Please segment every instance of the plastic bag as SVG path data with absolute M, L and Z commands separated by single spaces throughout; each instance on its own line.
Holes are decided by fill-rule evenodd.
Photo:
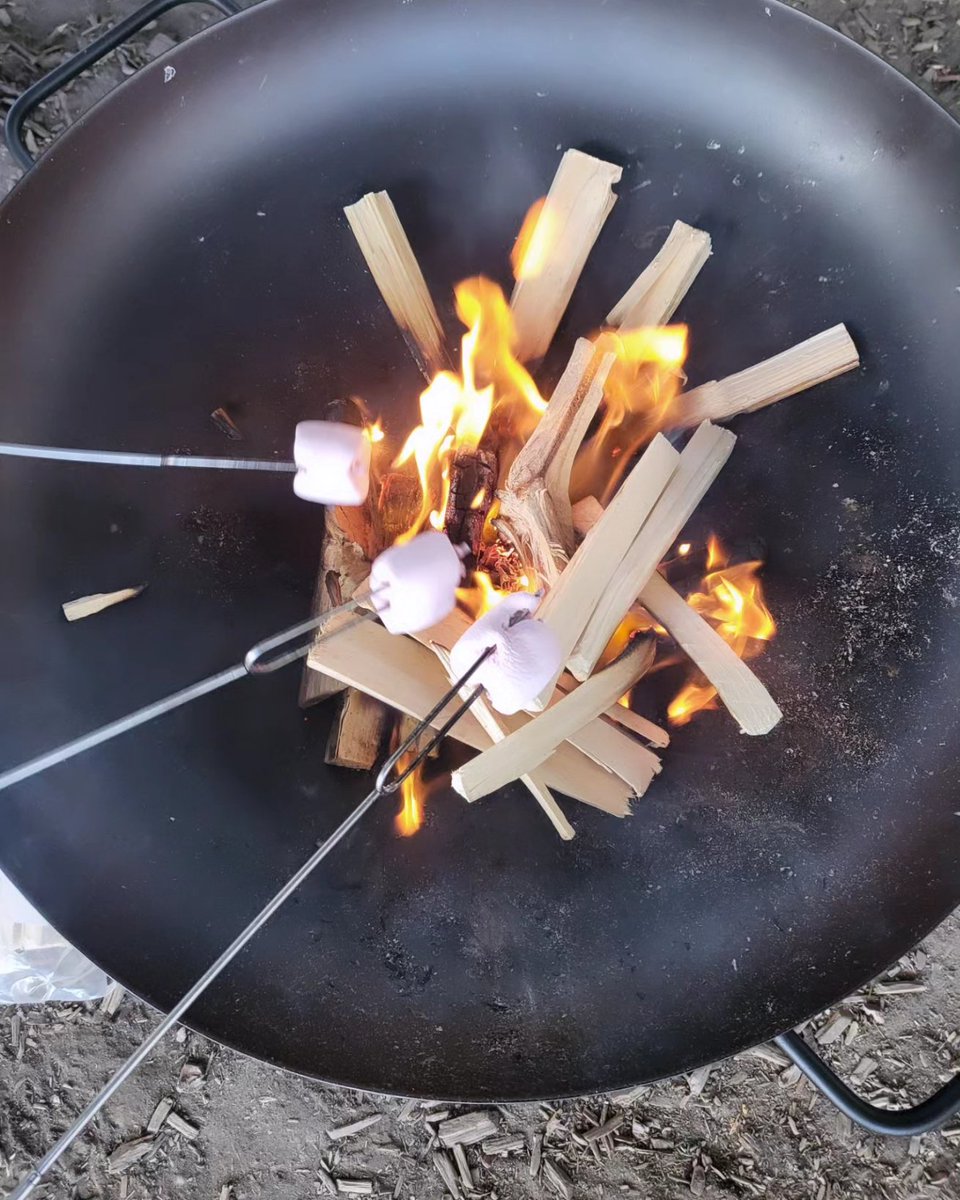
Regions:
M 87 1001 L 102 997 L 111 983 L 108 977 L 60 936 L 19 892 L 8 878 L 0 871 L 0 1004 L 26 1004 L 50 1001 Z

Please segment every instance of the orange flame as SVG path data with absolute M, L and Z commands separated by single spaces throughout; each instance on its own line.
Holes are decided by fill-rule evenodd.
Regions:
M 510 255 L 514 276 L 518 282 L 535 278 L 541 274 L 547 265 L 558 236 L 559 224 L 556 214 L 549 204 L 547 197 L 542 197 L 531 206 L 526 215 Z
M 515 331 L 509 307 L 500 287 L 481 276 L 462 281 L 455 289 L 456 311 L 468 331 L 462 336 L 460 375 L 445 370 L 436 374 L 420 397 L 420 424 L 410 433 L 393 464 L 399 467 L 413 461 L 421 488 L 421 505 L 413 524 L 397 541 L 408 541 L 427 524 L 442 531 L 449 494 L 451 463 L 458 450 L 477 448 L 495 411 L 509 438 L 526 439 L 546 405 L 530 375 L 514 355 Z M 501 473 L 507 466 L 501 444 Z
M 481 617 L 510 593 L 497 588 L 487 572 L 482 570 L 474 570 L 471 574 L 470 586 L 457 589 L 457 599 L 461 606 L 475 619 Z
M 400 784 L 401 808 L 394 821 L 396 832 L 403 837 L 413 836 L 422 827 L 424 816 L 421 768 L 419 767 Z M 412 751 L 398 760 L 397 769 L 402 772 L 408 767 L 413 757 Z
M 712 535 L 708 542 L 707 573 L 702 582 L 702 590 L 688 596 L 687 601 L 693 609 L 712 622 L 720 635 L 742 660 L 752 658 L 763 652 L 765 645 L 776 634 L 776 623 L 765 603 L 759 573 L 763 565 L 759 560 L 728 567 L 728 555 L 717 538 Z M 680 691 L 668 707 L 668 719 L 675 724 L 685 724 L 697 711 L 716 707 L 716 690 L 698 674 Z
M 385 436 L 381 420 L 378 416 L 373 422 L 364 424 L 364 434 L 372 445 L 383 441 Z
M 625 332 L 604 331 L 597 339 L 599 349 L 616 354 L 616 360 L 607 378 L 600 427 L 578 456 L 574 469 L 572 493 L 575 500 L 593 494 L 605 504 L 616 490 L 636 451 L 668 422 L 669 411 L 684 382 L 683 365 L 687 356 L 688 332 L 685 325 L 633 329 Z

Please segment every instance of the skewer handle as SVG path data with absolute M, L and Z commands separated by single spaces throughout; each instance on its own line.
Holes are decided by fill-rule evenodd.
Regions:
M 270 673 L 306 656 L 313 643 L 313 638 L 278 654 L 271 653 L 314 632 L 333 617 L 354 608 L 354 602 L 350 601 L 317 617 L 293 626 L 258 643 L 248 651 L 243 662 L 204 679 L 5 772 L 0 775 L 0 792 L 10 787 L 168 713 L 246 676 Z M 357 620 L 371 619 L 379 615 L 372 610 L 357 614 Z M 333 630 L 329 636 L 335 636 L 339 630 Z
M 25 1200 L 41 1182 L 46 1174 L 89 1125 L 102 1108 L 170 1030 L 175 1026 L 196 1001 L 332 850 L 355 826 L 383 793 L 375 788 L 360 803 L 263 908 L 185 994 L 116 1072 L 50 1150 L 34 1165 L 7 1200 Z
M 247 470 L 281 473 L 296 473 L 296 464 L 290 461 L 209 457 L 185 455 L 134 453 L 79 449 L 0 442 L 0 456 L 109 465 L 155 468 L 172 467 L 200 469 Z

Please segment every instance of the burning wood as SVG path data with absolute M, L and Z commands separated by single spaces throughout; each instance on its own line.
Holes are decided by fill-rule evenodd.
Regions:
M 729 643 L 686 601 L 681 597 L 659 573 L 654 573 L 640 593 L 640 604 L 669 633 L 705 676 L 709 688 L 718 694 L 744 733 L 762 734 L 770 731 L 782 718 L 782 713 L 767 690 Z M 575 506 L 575 521 L 579 532 L 586 536 L 604 516 L 604 509 L 595 498 L 589 497 Z M 689 685 L 671 706 L 671 718 L 678 722 L 689 718 L 694 685 Z M 772 632 L 772 620 L 768 629 L 750 628 L 749 637 L 769 637 Z M 742 619 L 744 604 L 739 596 L 734 596 L 730 605 Z M 701 696 L 704 702 L 700 707 L 709 702 L 709 697 Z
M 561 644 L 565 661 L 571 655 L 600 601 L 602 595 L 620 568 L 620 564 L 680 462 L 680 454 L 659 434 L 650 445 L 623 484 L 604 514 L 578 548 L 541 606 L 538 616 L 552 628 Z M 538 708 L 545 707 L 554 691 L 552 686 L 541 696 Z
M 635 639 L 617 660 L 552 706 L 544 713 L 526 723 L 504 740 L 478 756 L 453 774 L 453 786 L 466 800 L 475 800 L 516 779 L 519 774 L 535 769 L 566 739 L 576 735 L 640 680 L 652 663 L 655 651 L 652 639 Z
M 623 330 L 662 325 L 669 321 L 712 252 L 710 235 L 677 220 L 660 251 L 607 316 L 607 325 Z
M 478 448 L 473 450 L 460 450 L 454 456 L 450 469 L 450 487 L 444 519 L 444 530 L 455 545 L 463 543 L 469 546 L 475 560 L 481 553 L 485 522 L 496 493 L 498 466 L 497 456 L 490 450 Z
M 428 378 L 445 365 L 447 358 L 444 348 L 442 326 L 420 267 L 388 193 L 383 191 L 364 195 L 360 200 L 344 209 L 348 221 L 374 279 L 421 370 Z
M 765 735 L 782 720 L 782 712 L 762 683 L 730 645 L 656 571 L 647 582 L 640 594 L 641 603 L 666 629 L 701 671 L 746 735 Z
M 519 776 L 520 781 L 534 797 L 548 817 L 563 840 L 570 840 L 576 835 L 540 774 L 534 771 Z M 474 701 L 471 710 L 494 745 L 509 736 L 504 717 L 495 713 L 482 695 Z M 437 643 L 433 643 L 433 648 L 452 683 L 456 677 L 451 668 L 449 652 Z M 469 683 L 461 689 L 461 694 L 465 699 L 473 693 L 473 686 Z
M 612 189 L 622 176 L 622 168 L 572 149 L 564 154 L 547 196 L 522 231 L 514 255 L 516 283 L 510 302 L 516 330 L 516 354 L 523 361 L 538 359 L 547 351 L 592 248 L 617 198 Z
M 588 255 L 616 199 L 620 168 L 573 150 L 565 154 L 547 197 L 531 211 L 512 254 L 516 283 L 510 307 L 496 285 L 478 276 L 456 286 L 456 311 L 465 327 L 459 373 L 446 369 L 440 322 L 409 244 L 386 192 L 364 197 L 346 213 L 385 299 L 431 381 L 420 397 L 421 423 L 408 435 L 368 514 L 350 516 L 331 531 L 327 608 L 349 588 L 360 598 L 371 557 L 427 528 L 443 530 L 454 544 L 465 543 L 502 586 L 545 589 L 546 595 L 532 619 L 544 621 L 559 641 L 568 670 L 542 691 L 528 713 L 507 716 L 492 707 L 510 708 L 492 684 L 450 734 L 481 753 L 453 774 L 454 787 L 471 801 L 519 778 L 564 838 L 574 835 L 552 792 L 558 791 L 622 817 L 661 769 L 660 759 L 638 737 L 659 748 L 670 744 L 666 731 L 627 707 L 630 691 L 653 662 L 653 638 L 629 637 L 630 631 L 669 632 L 702 673 L 669 705 L 668 716 L 678 724 L 717 695 L 747 734 L 767 733 L 781 718 L 780 709 L 744 661 L 774 632 L 751 563 L 729 568 L 712 560 L 702 590 L 683 600 L 657 569 L 734 447 L 735 435 L 710 423 L 767 405 L 858 365 L 857 351 L 842 324 L 744 372 L 681 393 L 688 331 L 667 323 L 711 253 L 711 236 L 678 220 L 658 253 L 607 316 L 608 330 L 578 342 L 548 405 L 522 362 L 540 357 L 550 345 Z M 398 637 L 369 622 L 347 628 L 310 651 L 312 674 L 349 686 L 337 732 L 338 757 L 368 762 L 366 750 L 342 751 L 346 715 L 376 702 L 420 719 L 448 692 L 451 650 L 472 624 L 459 608 L 427 631 Z M 486 574 L 474 572 L 482 591 L 461 594 L 482 613 L 499 594 Z M 699 426 L 680 454 L 657 430 Z M 364 746 L 383 731 L 375 708 L 369 734 L 346 730 Z M 523 682 L 514 658 L 496 669 Z
M 631 712 L 618 703 L 612 702 L 600 716 L 586 722 L 566 740 L 598 764 L 628 783 L 639 778 L 649 778 L 659 770 L 659 760 L 624 731 L 629 730 L 659 746 L 669 745 L 669 735 L 653 723 Z M 470 620 L 462 610 L 455 610 L 442 623 L 414 636 L 435 650 L 451 648 L 463 635 L 470 626 Z M 553 695 L 554 703 L 576 690 L 579 685 L 571 676 L 563 675 Z M 497 719 L 504 728 L 516 728 L 524 722 L 522 718 L 506 718 L 497 713 Z M 561 785 L 559 790 L 571 794 Z
M 309 666 L 361 690 L 420 721 L 449 690 L 449 681 L 440 663 L 430 651 L 409 638 L 393 635 L 369 621 L 353 625 L 348 619 L 335 636 L 315 645 L 309 653 Z M 630 789 L 618 777 L 603 769 L 571 745 L 559 745 L 544 765 L 543 774 L 548 787 L 613 815 L 625 816 L 629 809 Z M 486 750 L 492 742 L 470 711 L 455 724 L 450 736 L 474 749 Z M 511 733 L 530 721 L 526 716 L 497 717 Z M 435 727 L 442 725 L 455 701 L 435 719 Z
M 500 505 L 496 526 L 518 550 L 531 576 L 540 582 L 551 584 L 557 580 L 575 546 L 570 499 L 570 476 L 577 451 L 602 399 L 604 384 L 614 361 L 614 354 L 599 354 L 593 342 L 579 338 L 573 354 L 534 433 L 520 451 L 509 470 L 504 488 L 498 494 Z
M 845 325 L 839 324 L 759 364 L 719 381 L 708 382 L 681 395 L 670 413 L 670 425 L 678 428 L 697 425 L 706 420 L 722 422 L 742 413 L 752 412 L 833 378 L 859 366 L 859 353 Z
M 705 422 L 697 430 L 682 453 L 675 472 L 630 546 L 610 584 L 599 601 L 568 663 L 569 669 L 576 678 L 584 680 L 589 677 L 609 640 L 714 480 L 732 451 L 737 437 L 728 431 Z
M 310 616 L 318 617 L 351 599 L 357 587 L 365 581 L 369 573 L 373 532 L 369 513 L 366 505 L 355 509 L 327 508 L 325 512 L 325 534 L 319 571 Z M 302 708 L 309 707 L 328 697 L 342 692 L 345 686 L 335 679 L 305 668 L 302 676 L 299 703 Z

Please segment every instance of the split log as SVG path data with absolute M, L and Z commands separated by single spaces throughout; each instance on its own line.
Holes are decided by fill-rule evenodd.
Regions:
M 377 763 L 384 734 L 390 719 L 390 710 L 381 702 L 354 688 L 348 688 L 342 698 L 339 712 L 330 733 L 325 755 L 326 764 L 360 770 L 371 770 Z
M 395 636 L 370 621 L 357 622 L 348 617 L 336 635 L 314 645 L 307 660 L 311 667 L 359 689 L 418 720 L 423 718 L 450 689 L 446 674 L 434 654 L 408 637 Z M 559 745 L 542 768 L 547 786 L 617 817 L 629 812 L 630 788 L 617 776 L 605 770 L 570 744 Z M 479 750 L 486 750 L 492 742 L 470 711 L 457 721 L 449 736 Z M 520 714 L 501 718 L 511 733 L 531 719 Z M 434 720 L 438 729 L 450 715 L 455 701 Z
M 639 681 L 653 662 L 655 649 L 652 638 L 636 638 L 615 661 L 534 719 L 528 721 L 505 739 L 479 755 L 452 775 L 453 788 L 471 802 L 486 795 L 538 766 L 565 740 L 575 736 Z
M 545 782 L 540 772 L 534 771 L 520 776 L 520 781 L 535 798 L 562 839 L 571 840 L 575 835 L 575 831 L 563 813 Z M 482 694 L 472 704 L 471 711 L 490 738 L 493 745 L 503 740 L 509 735 L 502 715 L 496 713 Z M 451 668 L 449 652 L 437 643 L 432 643 L 432 648 L 443 666 L 449 680 L 453 682 L 456 677 Z M 464 699 L 470 696 L 476 688 L 469 682 L 459 692 Z
M 444 532 L 454 545 L 467 544 L 475 559 L 480 553 L 483 542 L 483 530 L 490 507 L 495 497 L 498 477 L 498 456 L 489 449 L 477 448 L 472 450 L 457 450 L 450 465 L 450 488 L 444 523 Z
M 737 437 L 729 431 L 705 422 L 697 430 L 683 451 L 675 472 L 623 559 L 617 572 L 593 613 L 567 665 L 577 679 L 587 679 L 613 634 L 714 480 L 733 449 Z
M 692 660 L 716 690 L 727 709 L 745 734 L 760 735 L 770 732 L 782 718 L 782 713 L 766 688 L 749 667 L 710 624 L 687 603 L 658 572 L 654 572 L 640 593 L 640 602 L 668 631 L 681 648 Z
M 370 564 L 365 548 L 355 539 L 369 537 L 370 517 L 365 505 L 355 509 L 327 507 L 325 511 L 325 534 L 318 577 L 310 615 L 316 617 L 336 608 L 352 598 L 357 588 L 369 576 Z M 305 666 L 301 680 L 299 703 L 301 708 L 306 708 L 344 690 L 343 684 Z M 345 530 L 343 524 L 344 519 L 353 523 L 352 537 Z
M 550 249 L 541 270 L 526 279 L 521 270 L 510 300 L 517 336 L 515 355 L 522 361 L 541 358 L 548 349 L 592 248 L 617 198 L 612 189 L 622 176 L 622 168 L 571 148 L 564 154 L 538 218 L 538 226 L 533 236 L 538 237 L 541 223 Z
M 857 349 L 845 325 L 839 324 L 759 364 L 719 381 L 708 382 L 680 395 L 667 415 L 670 427 L 682 428 L 697 425 L 706 420 L 717 422 L 727 421 L 738 414 L 755 411 L 858 367 L 860 361 Z
M 607 316 L 607 324 L 622 330 L 667 324 L 711 253 L 711 239 L 708 233 L 677 220 L 661 249 Z
M 499 533 L 515 546 L 525 567 L 534 579 L 548 585 L 555 582 L 575 547 L 570 496 L 570 476 L 577 451 L 602 399 L 604 385 L 616 355 L 598 353 L 595 344 L 586 339 L 579 339 L 569 362 L 536 429 L 519 452 L 508 473 L 504 488 L 498 494 L 500 509 L 495 523 Z
M 420 267 L 388 193 L 383 191 L 364 195 L 360 200 L 344 209 L 348 221 L 374 279 L 422 372 L 429 378 L 447 365 L 442 326 Z
M 537 614 L 555 633 L 560 644 L 565 662 L 574 650 L 604 592 L 616 574 L 625 555 L 675 472 L 680 461 L 680 455 L 663 436 L 657 434 L 615 495 L 602 518 L 581 543 L 538 609 Z M 538 711 L 546 707 L 554 693 L 555 678 L 532 707 Z

